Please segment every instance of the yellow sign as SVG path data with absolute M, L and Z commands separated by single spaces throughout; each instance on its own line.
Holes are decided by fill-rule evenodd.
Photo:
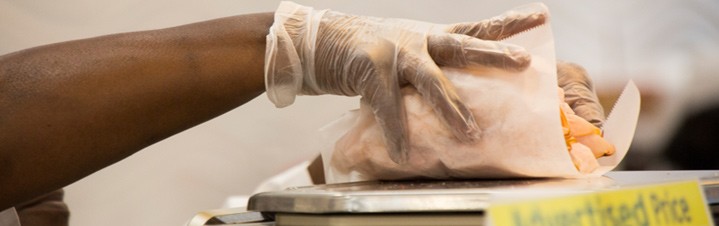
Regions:
M 582 226 L 628 226 L 632 225 L 643 226 L 709 226 L 713 224 L 707 209 L 701 188 L 697 181 L 687 181 L 610 191 L 593 193 L 512 203 L 492 205 L 488 210 L 488 214 L 491 225 L 502 226 L 557 226 L 561 225 Z

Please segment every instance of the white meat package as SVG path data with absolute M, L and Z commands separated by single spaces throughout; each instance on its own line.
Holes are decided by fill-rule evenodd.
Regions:
M 527 49 L 532 55 L 530 68 L 520 72 L 511 72 L 498 69 L 477 71 L 443 68 L 443 72 L 455 87 L 460 97 L 471 110 L 481 131 L 479 139 L 472 142 L 461 142 L 442 124 L 435 114 L 413 87 L 403 87 L 402 92 L 406 112 L 410 146 L 408 160 L 403 164 L 394 163 L 388 155 L 383 134 L 369 106 L 361 106 L 321 129 L 325 142 L 322 153 L 327 183 L 333 183 L 372 180 L 391 180 L 424 178 L 439 179 L 557 177 L 571 178 L 602 175 L 616 166 L 627 151 L 629 144 L 616 144 L 615 161 L 599 161 L 600 167 L 592 172 L 579 172 L 568 151 L 560 117 L 554 44 L 550 26 L 548 23 L 502 41 L 519 45 Z M 636 122 L 636 116 L 633 125 L 622 129 L 624 134 L 633 135 Z

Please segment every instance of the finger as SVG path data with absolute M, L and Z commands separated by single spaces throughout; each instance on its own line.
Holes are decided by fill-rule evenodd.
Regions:
M 485 40 L 501 40 L 545 23 L 548 17 L 547 9 L 541 5 L 531 4 L 524 7 L 513 9 L 495 17 L 477 22 L 467 22 L 450 25 L 447 29 L 448 33 L 462 34 Z
M 401 164 L 406 163 L 409 155 L 409 142 L 406 130 L 406 116 L 404 112 L 404 106 L 400 101 L 399 90 L 395 95 L 394 91 L 385 90 L 381 90 L 378 88 L 375 96 L 368 98 L 363 97 L 363 100 L 371 106 L 377 122 L 383 131 L 389 157 L 396 163 Z
M 428 57 L 420 57 L 401 51 L 398 57 L 398 72 L 401 78 L 403 78 L 413 85 L 422 96 L 426 103 L 430 105 L 438 117 L 459 140 L 464 141 L 469 141 L 477 139 L 480 131 L 470 110 L 460 99 L 451 83 L 446 78 L 438 66 Z
M 592 81 L 585 69 L 576 64 L 564 62 L 558 62 L 557 67 L 558 85 L 564 90 L 565 96 L 565 102 L 574 110 L 575 114 L 585 119 L 597 127 L 601 128 L 605 120 L 605 117 L 603 109 L 598 99 L 593 87 Z
M 348 71 L 359 72 L 363 73 L 356 78 L 357 83 L 354 86 L 362 97 L 362 101 L 371 107 L 377 122 L 382 129 L 385 139 L 389 156 L 395 163 L 402 164 L 408 161 L 409 142 L 406 130 L 406 123 L 407 121 L 403 103 L 402 104 L 398 78 L 394 69 L 395 56 L 394 45 L 385 41 L 380 41 L 372 45 L 359 46 L 360 51 L 356 52 L 353 62 L 348 63 Z
M 483 40 L 464 35 L 453 34 L 428 35 L 428 51 L 433 60 L 440 66 L 445 66 L 463 68 L 475 68 L 490 67 L 514 71 L 520 71 L 525 69 L 531 64 L 531 55 L 523 48 L 519 46 L 511 44 Z

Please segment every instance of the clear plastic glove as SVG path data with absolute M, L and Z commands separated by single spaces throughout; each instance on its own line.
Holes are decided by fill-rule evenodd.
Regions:
M 597 96 L 594 89 L 592 81 L 584 68 L 576 64 L 565 62 L 557 62 L 557 68 L 558 84 L 564 91 L 565 102 L 571 107 L 575 114 L 583 118 L 597 127 L 601 128 L 605 120 L 605 115 L 602 107 L 598 100 Z
M 523 48 L 488 40 L 497 40 L 525 30 L 544 22 L 545 16 L 518 11 L 513 11 L 487 21 L 449 25 L 440 25 L 400 19 L 386 19 L 349 15 L 326 10 L 318 10 L 288 2 L 282 2 L 275 14 L 275 21 L 267 38 L 267 50 L 265 58 L 265 72 L 268 98 L 279 108 L 292 104 L 296 95 L 313 95 L 330 94 L 350 96 L 361 95 L 363 101 L 372 107 L 376 119 L 384 132 L 390 158 L 395 162 L 402 163 L 407 159 L 408 140 L 406 131 L 406 117 L 401 99 L 400 87 L 406 85 L 414 86 L 440 119 L 453 133 L 458 140 L 467 141 L 479 138 L 480 133 L 473 116 L 457 95 L 453 87 L 443 75 L 439 66 L 468 68 L 492 67 L 510 70 L 524 70 L 530 63 L 530 56 Z

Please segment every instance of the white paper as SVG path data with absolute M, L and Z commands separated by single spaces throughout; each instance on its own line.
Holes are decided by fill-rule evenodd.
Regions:
M 322 129 L 327 144 L 322 151 L 326 180 L 330 183 L 370 180 L 388 180 L 418 178 L 448 179 L 457 178 L 480 178 L 577 177 L 599 176 L 614 168 L 628 151 L 628 144 L 615 145 L 617 149 L 612 161 L 600 161 L 600 168 L 589 174 L 579 173 L 573 164 L 565 143 L 560 120 L 555 54 L 551 27 L 549 23 L 502 41 L 525 47 L 532 56 L 532 63 L 527 70 L 520 72 L 509 72 L 501 70 L 471 71 L 443 68 L 444 73 L 455 86 L 458 93 L 472 111 L 482 132 L 480 139 L 472 143 L 463 143 L 457 140 L 438 120 L 431 109 L 412 88 L 402 89 L 408 117 L 410 147 L 408 164 L 399 165 L 394 163 L 387 154 L 381 130 L 375 121 L 371 110 L 365 106 L 353 111 Z M 607 133 L 627 135 L 633 134 L 639 110 L 632 125 L 626 125 Z M 612 121 L 607 121 L 607 125 L 617 125 Z

